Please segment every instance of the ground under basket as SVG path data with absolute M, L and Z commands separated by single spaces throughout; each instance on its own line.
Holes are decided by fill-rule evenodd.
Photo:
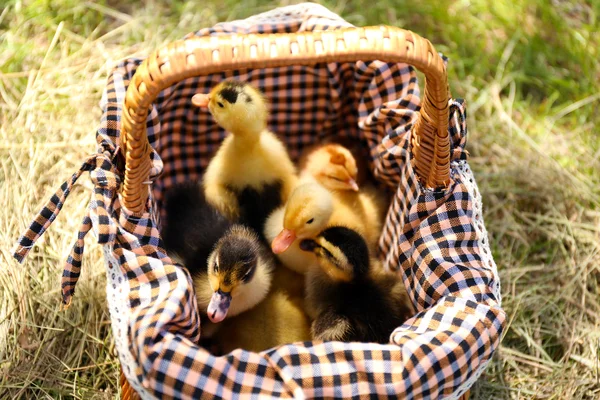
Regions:
M 60 210 L 73 184 L 84 171 L 89 171 L 94 185 L 91 202 L 62 277 L 63 304 L 70 305 L 79 274 L 85 234 L 92 228 L 104 248 L 108 281 L 107 289 L 113 332 L 124 376 L 121 382 L 124 398 L 139 395 L 144 398 L 325 397 L 459 398 L 483 371 L 499 342 L 505 323 L 496 268 L 490 252 L 481 211 L 481 199 L 467 161 L 465 103 L 450 98 L 444 59 L 435 51 L 430 42 L 409 31 L 390 27 L 355 28 L 318 4 L 302 4 L 202 30 L 153 53 L 146 60 L 126 59 L 113 70 L 102 100 L 103 117 L 97 133 L 98 149 L 49 201 L 20 240 L 14 256 L 21 261 Z M 260 353 L 237 350 L 224 357 L 215 357 L 197 345 L 200 337 L 199 317 L 189 274 L 170 259 L 163 248 L 159 234 L 161 198 L 165 189 L 178 182 L 199 178 L 225 134 L 205 111 L 191 106 L 192 94 L 206 91 L 226 77 L 248 81 L 261 88 L 271 102 L 270 128 L 286 141 L 292 158 L 297 159 L 302 149 L 332 135 L 356 138 L 368 149 L 369 167 L 377 181 L 395 191 L 379 244 L 385 267 L 401 275 L 418 313 L 392 333 L 389 345 L 319 341 L 286 345 Z M 426 74 L 424 97 L 420 102 L 416 74 L 410 64 Z

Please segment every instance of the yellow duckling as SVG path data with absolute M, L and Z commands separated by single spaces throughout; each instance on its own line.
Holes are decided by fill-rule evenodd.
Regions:
M 358 175 L 357 163 L 353 155 L 346 147 L 335 143 L 321 146 L 309 152 L 304 161 L 304 167 L 299 175 L 302 183 L 313 179 L 330 190 L 338 203 L 344 206 L 347 211 L 354 214 L 349 214 L 347 219 L 351 216 L 363 226 L 353 225 L 366 238 L 371 250 L 376 250 L 383 223 L 384 210 L 386 209 L 386 202 L 385 195 L 379 191 L 371 184 L 364 184 L 360 189 L 357 183 Z M 342 224 L 347 223 L 343 220 L 339 220 Z
M 298 169 L 305 172 L 309 158 L 311 161 L 315 157 L 321 158 L 323 165 L 327 163 L 335 153 L 341 153 L 344 157 L 344 165 L 350 176 L 357 184 L 360 189 L 364 184 L 373 180 L 373 176 L 370 170 L 370 165 L 369 161 L 370 155 L 369 147 L 368 143 L 356 138 L 340 136 L 329 136 L 319 143 L 308 147 L 304 149 L 298 161 Z M 339 176 L 333 171 L 333 176 L 340 178 L 345 177 L 344 172 Z M 330 154 L 324 153 L 319 150 L 325 146 Z M 324 181 L 319 181 L 325 186 L 332 190 Z M 352 185 L 348 185 L 346 190 L 352 190 Z M 356 167 L 356 174 L 352 173 Z
M 335 226 L 325 230 L 315 239 L 303 239 L 300 244 L 301 249 L 314 253 L 318 260 L 318 266 L 309 270 L 306 276 L 306 311 L 314 320 L 312 324 L 312 334 L 314 339 L 329 341 L 353 341 L 387 343 L 392 332 L 415 313 L 401 279 L 393 273 L 385 272 L 376 260 L 371 258 L 367 244 L 364 238 L 354 230 L 345 227 Z
M 272 250 L 284 266 L 298 273 L 305 274 L 311 265 L 316 263 L 316 257 L 312 254 L 301 250 L 296 239 L 315 238 L 328 224 L 334 211 L 334 199 L 331 193 L 317 182 L 307 182 L 296 187 L 290 196 L 286 205 L 273 212 L 266 221 L 264 231 L 265 238 L 271 243 Z M 344 210 L 337 208 L 337 215 L 342 214 Z
M 197 94 L 191 99 L 194 105 L 208 108 L 217 123 L 230 134 L 226 137 L 205 171 L 204 180 L 205 193 L 208 202 L 229 218 L 236 218 L 262 234 L 264 222 L 271 212 L 286 202 L 297 180 L 296 170 L 283 144 L 276 135 L 267 129 L 267 102 L 260 91 L 248 84 L 236 81 L 226 81 L 219 84 L 207 94 Z
M 300 163 L 302 169 L 300 175 L 301 180 L 312 177 L 325 187 L 331 190 L 349 190 L 359 192 L 359 187 L 357 181 L 358 172 L 356 160 L 348 149 L 339 144 L 326 144 L 307 152 L 303 157 Z
M 318 183 L 308 181 L 295 188 L 285 206 L 278 209 L 270 215 L 265 224 L 264 234 L 266 239 L 271 242 L 271 248 L 283 265 L 303 275 L 317 261 L 312 254 L 304 252 L 300 249 L 298 239 L 314 238 L 328 226 L 337 225 L 348 226 L 368 238 L 371 251 L 375 251 L 380 232 L 381 223 L 373 220 L 368 220 L 370 213 L 365 212 L 365 208 L 359 200 L 351 201 L 337 191 L 331 192 Z M 370 211 L 375 212 L 375 206 L 369 206 Z
M 260 303 L 252 309 L 236 317 L 225 319 L 217 334 L 213 337 L 218 349 L 226 354 L 238 348 L 257 352 L 281 345 L 289 343 L 311 340 L 310 323 L 300 304 L 284 292 L 279 290 L 274 290 Z

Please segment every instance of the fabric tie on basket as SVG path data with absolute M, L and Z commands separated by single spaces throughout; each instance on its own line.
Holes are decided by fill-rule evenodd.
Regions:
M 115 241 L 117 230 L 117 226 L 108 213 L 106 205 L 110 206 L 113 203 L 121 183 L 121 179 L 117 173 L 115 166 L 108 157 L 105 155 L 96 159 L 96 168 L 90 172 L 90 177 L 94 185 L 94 191 L 88 208 L 80 226 L 77 239 L 70 253 L 64 266 L 61 282 L 62 298 L 62 302 L 65 308 L 70 305 L 77 281 L 80 275 L 81 266 L 84 249 L 84 238 L 92 227 L 94 220 L 102 220 L 107 223 L 101 224 L 96 224 L 98 233 L 97 236 L 98 243 L 104 245 Z M 93 220 L 92 215 L 98 216 Z
M 117 163 L 115 158 L 119 156 L 119 148 L 108 141 L 100 139 L 100 148 L 97 154 L 89 156 L 69 180 L 64 182 L 57 191 L 44 206 L 26 231 L 21 235 L 13 252 L 13 256 L 21 263 L 34 245 L 56 218 L 61 210 L 75 183 L 84 172 L 89 171 L 94 188 L 91 200 L 78 230 L 77 238 L 65 263 L 61 280 L 62 300 L 62 305 L 66 308 L 70 305 L 80 273 L 84 248 L 84 240 L 91 227 L 96 227 L 97 239 L 98 243 L 102 245 L 114 243 L 117 233 L 117 223 L 109 214 L 108 210 L 114 209 L 114 203 L 121 184 L 121 177 L 117 170 Z
M 97 152 L 85 159 L 81 166 L 56 192 L 46 203 L 30 225 L 20 236 L 13 250 L 13 257 L 21 264 L 35 244 L 57 217 L 76 182 L 84 172 L 88 171 L 93 185 L 93 191 L 89 205 L 78 230 L 77 238 L 64 265 L 61 281 L 62 305 L 65 309 L 70 305 L 80 273 L 84 248 L 84 240 L 90 229 L 94 228 L 98 244 L 105 245 L 114 243 L 117 233 L 121 206 L 117 195 L 122 181 L 121 160 L 122 154 L 120 150 L 118 136 L 114 133 L 120 131 L 120 114 L 125 92 L 115 94 L 109 101 L 105 90 L 100 104 L 104 111 L 100 127 L 97 132 Z M 149 179 L 151 182 L 163 172 L 163 162 L 154 149 L 151 154 L 152 166 Z M 160 123 L 156 121 L 154 126 L 148 129 L 148 138 L 154 138 L 155 130 L 160 130 Z M 150 116 L 154 122 L 158 118 L 154 109 Z M 116 73 L 111 79 L 120 80 Z M 149 204 L 147 208 L 156 209 Z M 158 215 L 153 216 L 158 220 Z

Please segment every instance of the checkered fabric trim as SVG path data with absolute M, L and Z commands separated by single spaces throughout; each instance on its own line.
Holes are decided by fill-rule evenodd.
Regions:
M 118 194 L 123 170 L 119 148 L 121 109 L 127 85 L 142 60 L 129 58 L 118 65 L 111 75 L 101 103 L 104 113 L 97 133 L 98 149 L 46 205 L 19 242 L 14 255 L 20 262 L 59 212 L 73 183 L 85 170 L 90 172 L 95 189 L 77 241 L 66 264 L 62 282 L 64 304 L 70 303 L 80 270 L 84 235 L 92 228 L 105 246 L 113 331 L 125 375 L 143 397 L 189 398 L 276 397 L 356 397 L 457 398 L 479 374 L 499 344 L 506 317 L 497 294 L 498 278 L 495 267 L 483 261 L 481 230 L 473 222 L 474 199 L 459 172 L 453 169 L 451 186 L 441 192 L 422 189 L 411 166 L 410 134 L 419 109 L 419 91 L 415 71 L 407 65 L 370 61 L 252 70 L 238 70 L 184 80 L 161 92 L 147 120 L 148 137 L 153 149 L 152 188 L 146 212 L 135 215 L 121 205 Z M 329 342 L 310 342 L 287 345 L 256 354 L 239 349 L 224 357 L 214 357 L 197 345 L 200 335 L 199 318 L 190 278 L 185 270 L 174 264 L 161 246 L 158 215 L 164 190 L 177 182 L 198 178 L 225 135 L 206 111 L 191 107 L 190 97 L 198 91 L 206 91 L 226 77 L 249 81 L 261 88 L 271 101 L 270 128 L 286 141 L 292 157 L 297 159 L 302 149 L 330 135 L 349 136 L 360 140 L 370 151 L 369 165 L 378 181 L 396 190 L 379 244 L 387 268 L 401 274 L 418 313 L 392 333 L 389 345 Z M 194 35 L 307 31 L 338 28 L 349 24 L 321 6 L 309 3 L 283 8 L 244 20 L 219 24 Z M 466 163 L 466 114 L 464 102 L 452 100 L 449 124 L 453 164 Z

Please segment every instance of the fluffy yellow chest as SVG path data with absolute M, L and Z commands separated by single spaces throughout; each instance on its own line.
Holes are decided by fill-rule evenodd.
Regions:
M 289 175 L 293 175 L 294 171 L 293 167 L 282 144 L 271 132 L 265 131 L 260 136 L 258 143 L 251 144 L 245 143 L 232 135 L 226 138 L 223 144 L 221 157 L 228 162 L 222 164 L 221 175 L 220 179 L 236 189 L 248 186 L 258 189 L 264 185 L 278 180 L 285 181 Z

